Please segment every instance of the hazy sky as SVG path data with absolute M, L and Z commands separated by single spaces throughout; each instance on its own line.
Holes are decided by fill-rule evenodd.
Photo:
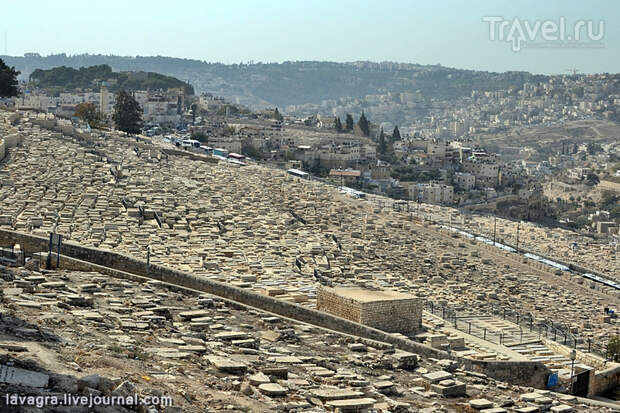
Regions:
M 157 55 L 199 59 L 214 62 L 235 63 L 252 61 L 277 62 L 289 60 L 370 61 L 395 61 L 494 71 L 525 70 L 537 73 L 563 73 L 574 68 L 584 72 L 620 72 L 620 1 L 572 0 L 551 1 L 535 0 L 486 1 L 342 0 L 264 0 L 248 1 L 236 0 L 116 1 L 33 0 L 5 2 L 0 23 L 0 54 L 21 55 L 26 52 L 79 54 L 92 53 L 127 55 Z M 582 20 L 580 47 L 559 47 L 565 44 L 557 40 L 561 17 L 565 20 L 565 40 L 574 33 L 575 22 Z M 538 48 L 523 47 L 516 53 L 507 38 L 528 40 L 531 36 Z M 504 41 L 499 41 L 501 17 L 508 23 L 503 29 Z M 587 21 L 591 21 L 594 37 L 587 36 Z M 540 37 L 545 24 L 547 32 L 546 41 Z M 599 23 L 602 19 L 605 29 L 600 34 Z M 491 40 L 493 23 L 495 40 Z

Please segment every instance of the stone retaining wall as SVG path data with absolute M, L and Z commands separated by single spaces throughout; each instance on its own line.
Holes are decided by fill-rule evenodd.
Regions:
M 119 273 L 128 273 L 219 296 L 229 300 L 309 324 L 354 336 L 391 344 L 396 348 L 418 354 L 423 357 L 431 357 L 441 359 L 451 358 L 448 353 L 392 334 L 329 314 L 226 284 L 190 274 L 156 265 L 147 266 L 145 262 L 126 255 L 98 249 L 84 247 L 68 241 L 62 244 L 61 267 L 66 264 L 63 255 L 73 258 L 73 269 L 85 271 L 94 271 L 114 276 Z M 464 358 L 456 358 L 468 368 L 488 375 L 489 377 L 519 385 L 545 388 L 546 380 L 549 371 L 541 362 L 508 362 L 492 360 L 472 360 Z M 48 250 L 48 239 L 32 235 L 4 229 L 0 229 L 0 246 L 5 245 L 20 244 L 22 250 L 30 254 Z M 109 267 L 108 272 L 101 267 Z
M 501 381 L 542 389 L 546 389 L 547 381 L 550 371 L 542 362 L 524 361 L 501 361 L 497 360 L 491 361 L 466 359 L 462 358 L 461 364 L 465 370 L 482 373 Z
M 602 371 L 597 372 L 590 376 L 590 381 L 588 389 L 588 397 L 595 395 L 601 395 L 613 390 L 617 387 L 620 382 L 620 365 L 616 364 L 614 366 Z
M 446 352 L 409 340 L 393 336 L 383 331 L 376 329 L 336 316 L 240 288 L 206 278 L 156 265 L 147 266 L 145 262 L 129 256 L 108 251 L 80 246 L 68 241 L 62 244 L 61 255 L 70 257 L 100 266 L 138 275 L 219 296 L 234 301 L 300 321 L 357 336 L 388 343 L 404 350 L 413 352 L 425 357 L 448 358 L 449 356 Z M 31 254 L 48 250 L 48 239 L 14 231 L 0 229 L 0 245 L 20 244 L 21 248 Z M 93 267 L 92 271 L 101 271 Z

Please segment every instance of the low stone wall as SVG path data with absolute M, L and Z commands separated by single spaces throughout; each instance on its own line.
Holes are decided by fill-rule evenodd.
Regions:
M 94 272 L 120 279 L 134 282 L 145 283 L 153 279 L 137 275 L 110 268 L 97 265 L 92 263 L 61 255 L 60 262 L 60 269 L 85 272 Z M 383 350 L 395 348 L 391 344 L 381 341 L 374 340 L 363 337 L 354 336 L 340 332 L 344 336 L 352 337 L 368 346 Z M 203 294 L 203 292 L 190 289 L 176 285 L 162 282 L 167 288 L 173 291 L 197 296 Z M 234 308 L 245 310 L 255 310 L 257 308 L 238 302 L 222 298 L 220 298 Z M 35 260 L 39 258 L 43 269 L 45 266 L 47 253 L 34 254 Z M 52 269 L 56 269 L 57 254 L 52 252 Z M 323 327 L 315 326 L 320 329 L 330 332 L 334 332 L 335 330 Z M 294 322 L 298 320 L 286 317 L 282 317 Z M 274 315 L 278 314 L 267 312 Z
M 605 360 L 601 359 L 601 358 L 591 354 L 577 350 L 576 353 L 576 361 L 595 368 L 597 369 L 604 370 L 606 366 Z M 551 340 L 542 337 L 541 339 L 545 346 L 557 354 L 570 358 L 571 348 L 568 347 Z
M 490 252 L 498 253 L 502 253 L 506 255 L 506 257 L 516 260 L 520 260 L 526 258 L 526 264 L 541 271 L 544 271 L 553 274 L 556 272 L 556 268 L 541 262 L 513 253 L 509 253 L 499 248 L 481 241 L 475 241 L 478 245 L 486 249 Z M 540 252 L 530 250 L 527 248 L 520 246 L 518 250 L 522 253 L 530 253 L 551 261 L 554 261 L 571 269 L 580 273 L 591 273 L 607 279 L 613 279 L 612 277 L 582 266 L 566 262 L 556 257 L 552 257 Z M 562 276 L 573 277 L 578 277 L 585 279 L 579 273 L 570 273 L 562 271 Z M 498 239 L 498 242 L 513 248 L 516 249 L 516 246 L 503 239 Z M 482 236 L 482 235 L 469 230 L 467 231 L 477 236 Z M 590 281 L 601 286 L 602 284 Z M 449 235 L 453 232 L 447 230 Z
M 170 155 L 175 155 L 187 157 L 193 160 L 206 162 L 211 163 L 218 163 L 219 161 L 218 159 L 210 156 L 198 154 L 192 152 L 173 149 L 167 148 L 163 148 L 165 149 L 161 149 L 163 153 Z
M 482 373 L 497 380 L 503 381 L 518 385 L 532 387 L 545 390 L 548 377 L 551 372 L 542 362 L 524 361 L 497 361 L 499 360 L 490 361 L 466 359 L 460 359 L 461 364 L 465 370 Z

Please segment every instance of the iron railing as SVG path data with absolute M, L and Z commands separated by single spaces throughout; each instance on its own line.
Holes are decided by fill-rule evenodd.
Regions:
M 600 340 L 595 340 L 572 333 L 567 325 L 549 320 L 535 320 L 531 314 L 524 314 L 511 308 L 489 305 L 487 314 L 476 314 L 459 312 L 458 307 L 438 304 L 429 300 L 426 304 L 427 311 L 441 318 L 456 329 L 493 343 L 505 345 L 508 338 L 504 330 L 494 329 L 477 325 L 468 319 L 476 318 L 493 317 L 511 322 L 520 328 L 520 340 L 514 344 L 524 343 L 524 332 L 526 339 L 533 334 L 539 339 L 544 338 L 569 347 L 577 349 L 585 353 L 591 353 L 601 357 L 608 361 L 609 357 L 607 349 L 607 343 Z

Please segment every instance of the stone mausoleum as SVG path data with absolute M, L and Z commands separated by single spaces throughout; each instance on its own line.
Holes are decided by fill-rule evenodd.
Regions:
M 317 290 L 317 309 L 343 318 L 391 333 L 409 334 L 418 331 L 421 327 L 424 299 L 411 295 L 393 291 L 371 290 L 359 288 L 338 287 L 334 288 L 322 286 Z

